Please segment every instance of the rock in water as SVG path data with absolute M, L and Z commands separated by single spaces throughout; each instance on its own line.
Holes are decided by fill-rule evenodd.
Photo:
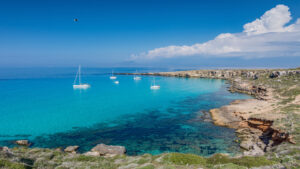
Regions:
M 78 146 L 69 146 L 65 148 L 64 151 L 64 152 L 76 154 L 76 150 L 80 147 Z
M 126 150 L 124 146 L 114 146 L 102 144 L 100 144 L 96 145 L 93 149 L 92 147 L 91 152 L 98 152 L 100 155 L 107 156 L 122 155 L 126 153 Z
M 24 146 L 30 146 L 31 144 L 31 142 L 30 144 L 28 140 L 18 140 L 15 142 L 17 145 Z

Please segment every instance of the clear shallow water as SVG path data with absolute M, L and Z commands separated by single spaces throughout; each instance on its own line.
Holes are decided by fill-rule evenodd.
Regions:
M 147 153 L 158 154 L 164 152 L 184 152 L 207 155 L 219 152 L 233 153 L 239 150 L 238 145 L 233 141 L 235 137 L 234 130 L 216 126 L 209 122 L 203 111 L 222 106 L 236 99 L 250 98 L 249 96 L 229 93 L 226 89 L 227 85 L 224 80 L 208 79 L 194 79 L 167 77 L 156 77 L 156 81 L 162 88 L 156 91 L 150 90 L 150 85 L 153 77 L 143 76 L 141 81 L 134 81 L 132 76 L 117 76 L 121 84 L 116 85 L 109 78 L 108 69 L 83 69 L 85 74 L 82 80 L 91 84 L 91 88 L 83 91 L 73 90 L 72 85 L 76 69 L 67 69 L 51 73 L 56 71 L 30 73 L 37 71 L 27 70 L 27 75 L 22 76 L 18 73 L 0 75 L 0 145 L 12 145 L 12 140 L 19 139 L 29 139 L 38 147 L 56 147 L 72 145 L 77 145 L 81 147 L 80 151 L 86 151 L 99 143 L 127 146 L 128 154 L 133 155 Z M 131 68 L 122 72 L 133 71 Z

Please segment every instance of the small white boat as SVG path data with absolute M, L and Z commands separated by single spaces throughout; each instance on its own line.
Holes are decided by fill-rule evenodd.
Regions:
M 90 88 L 90 85 L 86 83 L 81 83 L 81 67 L 80 64 L 73 84 L 73 89 L 86 89 Z M 78 79 L 78 84 L 77 81 L 77 77 Z
M 141 80 L 141 77 L 137 76 L 136 77 L 135 75 L 134 80 L 139 81 L 137 80 Z
M 141 77 L 136 75 L 135 74 L 133 79 L 136 81 L 141 80 Z M 136 73 L 137 75 L 137 70 Z
M 119 84 L 119 81 L 114 81 L 115 84 Z
M 116 75 L 115 77 L 112 70 L 112 73 L 110 77 L 111 80 L 113 80 L 117 79 Z
M 153 85 L 150 87 L 153 91 L 154 90 L 160 89 L 160 86 L 158 85 Z
M 160 89 L 160 86 L 155 84 L 155 77 L 153 80 L 153 83 L 150 88 L 151 90 L 155 90 Z

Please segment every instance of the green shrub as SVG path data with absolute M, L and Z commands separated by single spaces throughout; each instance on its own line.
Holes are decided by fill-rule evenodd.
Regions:
M 31 167 L 27 166 L 24 165 L 19 163 L 11 162 L 7 160 L 0 159 L 0 168 L 4 168 L 15 169 L 31 169 Z
M 216 165 L 217 164 L 223 164 L 230 163 L 230 158 L 227 156 L 220 154 L 216 154 L 212 156 L 207 159 L 207 163 Z
M 231 162 L 237 165 L 249 167 L 249 168 L 252 167 L 266 166 L 275 164 L 278 162 L 268 160 L 266 157 L 252 157 L 244 156 L 246 157 L 236 158 L 231 159 Z
M 80 156 L 73 158 L 72 161 L 86 162 L 87 161 L 91 162 L 100 161 L 100 158 L 95 157 L 91 156 L 80 155 Z
M 205 165 L 206 163 L 206 159 L 200 156 L 192 154 L 173 153 L 171 153 L 164 156 L 166 157 L 163 158 L 164 162 L 169 162 L 178 165 L 185 165 L 198 164 Z
M 138 160 L 137 163 L 137 164 L 141 164 L 139 165 L 146 163 L 150 161 L 150 160 L 146 158 L 142 158 Z
M 207 159 L 207 164 L 215 165 L 222 164 L 227 164 L 231 163 L 240 166 L 250 167 L 254 167 L 263 166 L 272 165 L 278 162 L 268 160 L 266 157 L 252 157 L 246 156 L 239 158 L 231 158 L 225 155 L 219 154 L 215 154 Z
M 155 166 L 154 166 L 150 164 L 150 165 L 145 166 L 143 167 L 138 168 L 140 169 L 155 169 Z
M 231 163 L 227 163 L 229 164 L 224 164 L 213 166 L 212 169 L 247 169 L 247 167 L 242 166 L 238 166 L 238 165 Z

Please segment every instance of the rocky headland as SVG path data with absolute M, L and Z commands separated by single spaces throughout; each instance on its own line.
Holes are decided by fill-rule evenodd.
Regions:
M 222 70 L 199 70 L 170 72 L 148 73 L 141 73 L 141 75 L 166 76 L 170 76 L 186 78 L 207 78 L 224 79 L 230 82 L 230 86 L 229 91 L 234 92 L 246 93 L 253 96 L 253 99 L 241 100 L 237 100 L 228 105 L 210 110 L 213 122 L 217 125 L 236 129 L 237 136 L 240 138 L 240 147 L 245 150 L 242 155 L 253 156 L 260 156 L 280 153 L 283 149 L 287 152 L 294 152 L 287 158 L 293 158 L 300 155 L 300 145 L 299 147 L 300 138 L 300 68 L 296 69 L 266 69 L 230 70 L 226 69 Z

